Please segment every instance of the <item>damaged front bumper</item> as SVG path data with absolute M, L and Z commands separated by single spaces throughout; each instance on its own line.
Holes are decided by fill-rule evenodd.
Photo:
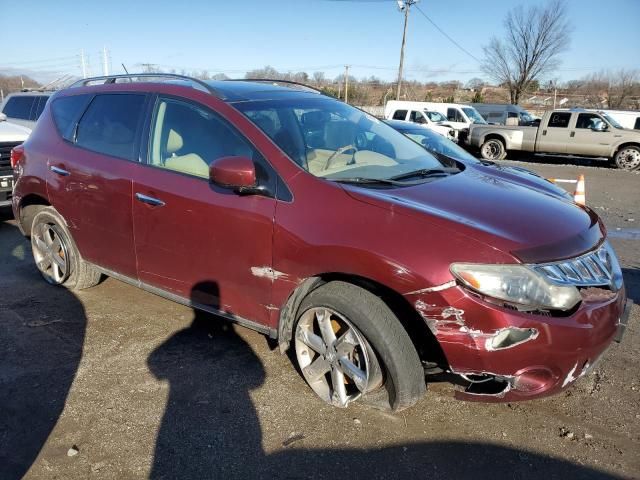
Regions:
M 592 370 L 612 341 L 620 341 L 627 324 L 632 302 L 626 299 L 624 288 L 617 292 L 584 293 L 582 302 L 574 312 L 566 316 L 552 316 L 543 312 L 523 312 L 501 305 L 492 304 L 460 287 L 456 286 L 441 291 L 423 292 L 412 299 L 416 308 L 438 341 L 448 361 L 450 372 L 463 379 L 463 390 L 457 390 L 455 396 L 463 400 L 492 402 L 526 400 L 555 394 Z

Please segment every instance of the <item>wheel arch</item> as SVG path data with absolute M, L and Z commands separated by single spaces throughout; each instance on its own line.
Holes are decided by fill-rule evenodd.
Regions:
M 614 159 L 619 151 L 624 148 L 627 147 L 635 147 L 640 149 L 640 142 L 636 141 L 625 141 L 615 146 L 612 150 L 611 158 Z
M 505 147 L 506 150 L 507 146 L 507 142 L 506 138 L 502 135 L 498 133 L 490 133 L 486 135 L 485 135 L 482 139 L 480 146 L 482 146 L 486 141 L 496 139 L 494 140 L 499 140 Z
M 21 232 L 27 237 L 29 237 L 31 233 L 31 228 L 35 215 L 44 208 L 51 206 L 50 202 L 42 196 L 37 194 L 29 194 L 21 199 L 18 207 L 17 218 Z
M 278 327 L 278 343 L 281 353 L 285 353 L 290 346 L 293 334 L 293 328 L 303 299 L 312 291 L 322 285 L 332 281 L 341 281 L 352 284 L 366 290 L 382 299 L 383 301 L 395 315 L 409 336 L 422 362 L 431 362 L 443 367 L 447 366 L 447 360 L 439 343 L 418 312 L 405 297 L 393 289 L 379 282 L 359 275 L 336 272 L 328 272 L 305 279 L 292 291 L 280 312 Z

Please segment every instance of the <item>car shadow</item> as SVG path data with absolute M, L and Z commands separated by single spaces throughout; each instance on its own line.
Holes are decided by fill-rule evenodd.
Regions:
M 24 476 L 42 449 L 62 412 L 82 355 L 86 323 L 85 311 L 79 300 L 68 290 L 51 286 L 42 279 L 33 262 L 29 243 L 11 222 L 11 210 L 2 210 L 0 214 L 0 272 L 11 272 L 11 275 L 0 274 L 0 377 L 0 478 L 4 480 L 20 479 Z
M 194 310 L 194 319 L 189 327 L 174 334 L 147 357 L 149 368 L 156 377 L 169 382 L 169 396 L 158 434 L 150 479 L 203 478 L 439 478 L 474 479 L 490 476 L 494 478 L 528 478 L 545 476 L 549 478 L 596 479 L 617 478 L 608 474 L 569 462 L 513 448 L 477 442 L 432 442 L 410 443 L 386 448 L 362 449 L 306 449 L 289 446 L 276 453 L 265 453 L 262 444 L 262 431 L 257 411 L 251 399 L 251 391 L 261 386 L 265 379 L 265 370 L 260 359 L 251 348 L 236 332 L 236 327 L 222 318 Z M 206 282 L 209 292 L 214 282 Z

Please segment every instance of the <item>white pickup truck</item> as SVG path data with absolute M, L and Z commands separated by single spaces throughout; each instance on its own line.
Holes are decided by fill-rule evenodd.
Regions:
M 634 170 L 640 168 L 640 132 L 623 128 L 613 119 L 605 113 L 592 110 L 556 110 L 545 112 L 538 126 L 509 126 L 471 125 L 466 143 L 470 148 L 479 148 L 482 158 L 494 161 L 504 159 L 508 151 L 580 156 L 611 159 L 619 169 Z

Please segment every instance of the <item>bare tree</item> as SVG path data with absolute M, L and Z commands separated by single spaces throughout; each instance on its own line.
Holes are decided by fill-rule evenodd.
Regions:
M 519 6 L 509 11 L 504 21 L 505 36 L 502 40 L 494 36 L 484 48 L 484 59 L 481 67 L 485 73 L 500 84 L 505 85 L 509 90 L 511 103 L 515 104 L 519 102 L 521 94 L 527 90 L 531 83 L 553 70 L 559 63 L 558 56 L 568 47 L 571 28 L 568 21 L 564 0 L 552 0 L 545 6 L 533 6 L 527 9 Z

